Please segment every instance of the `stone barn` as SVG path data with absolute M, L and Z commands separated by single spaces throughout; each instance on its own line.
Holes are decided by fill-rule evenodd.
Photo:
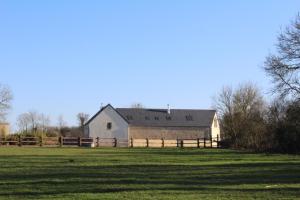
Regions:
M 115 138 L 120 141 L 125 141 L 127 147 L 131 139 L 155 139 L 178 140 L 204 138 L 208 139 L 220 137 L 220 130 L 216 112 L 215 110 L 177 109 L 155 109 L 133 108 L 115 108 L 109 104 L 104 107 L 89 120 L 85 125 L 85 137 L 100 138 Z

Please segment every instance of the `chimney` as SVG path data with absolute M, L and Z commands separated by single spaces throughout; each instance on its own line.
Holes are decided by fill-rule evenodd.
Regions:
M 170 116 L 171 112 L 171 109 L 169 104 L 167 105 L 168 107 L 168 111 L 167 111 Z
M 101 103 L 100 109 L 101 111 L 104 106 L 104 103 Z

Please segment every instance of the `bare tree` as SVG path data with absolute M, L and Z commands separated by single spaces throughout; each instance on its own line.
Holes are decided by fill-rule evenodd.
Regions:
M 44 116 L 43 114 L 40 114 L 36 111 L 33 110 L 26 113 L 20 114 L 17 119 L 17 124 L 21 132 L 22 131 L 26 131 L 26 134 L 29 130 L 32 133 L 37 131 L 40 125 L 41 127 L 43 124 L 43 122 L 46 126 Z
M 50 124 L 50 117 L 42 113 L 38 113 L 38 112 L 33 110 L 28 112 L 20 114 L 17 119 L 17 125 L 19 129 L 20 132 L 24 133 L 35 133 L 38 131 L 40 131 L 45 132 L 47 128 Z
M 36 132 L 38 128 L 38 127 L 40 124 L 40 115 L 37 111 L 31 110 L 33 111 L 29 111 L 27 114 L 29 119 L 31 130 L 32 128 L 32 132 Z
M 144 108 L 144 105 L 141 103 L 140 103 L 136 102 L 138 103 L 133 103 L 131 106 L 131 108 L 140 108 L 138 109 Z
M 58 126 L 61 133 L 62 129 L 66 127 L 67 125 L 67 124 L 64 119 L 63 115 L 60 115 L 58 118 Z
M 45 132 L 47 128 L 50 124 L 51 121 L 49 116 L 48 116 L 44 114 L 40 114 L 40 118 L 39 116 L 40 120 L 40 124 L 42 129 L 42 132 Z
M 274 93 L 278 93 L 282 98 L 286 97 L 290 95 L 300 98 L 300 15 L 298 15 L 294 21 L 279 35 L 278 40 L 277 47 L 278 53 L 269 55 L 266 59 L 264 69 L 268 75 L 272 78 L 274 85 L 275 83 Z
M 89 114 L 83 113 L 78 113 L 77 117 L 79 124 L 80 127 L 83 127 L 85 123 L 86 123 L 89 118 Z
M 28 124 L 30 124 L 30 120 L 28 114 L 29 113 L 22 113 L 24 114 L 20 114 L 17 119 L 17 125 L 19 129 L 20 132 L 23 132 L 28 133 L 28 129 L 30 125 Z
M 237 89 L 233 90 L 232 88 L 228 87 L 223 88 L 216 100 L 216 105 L 220 118 L 221 125 L 222 131 L 225 137 L 230 143 L 233 147 L 238 148 L 248 148 L 256 150 L 263 147 L 265 140 L 265 131 L 264 120 L 265 104 L 262 96 L 258 88 L 250 83 L 240 85 Z
M 223 87 L 221 92 L 219 94 L 215 100 L 216 107 L 218 111 L 218 114 L 222 116 L 223 115 L 227 113 L 232 113 L 233 107 L 233 89 L 230 87 Z
M 233 89 L 230 87 L 223 87 L 221 91 L 215 100 L 215 106 L 218 112 L 217 112 L 219 116 L 219 119 L 221 119 L 221 125 L 223 126 L 222 131 L 222 135 L 223 137 L 228 134 L 227 132 L 230 132 L 230 134 L 236 135 L 237 134 L 234 127 L 234 115 L 233 108 L 234 110 L 233 99 Z
M 11 102 L 13 98 L 12 92 L 11 91 L 9 87 L 5 86 L 4 86 L 0 84 L 0 121 L 5 121 L 6 119 L 7 113 L 11 107 Z

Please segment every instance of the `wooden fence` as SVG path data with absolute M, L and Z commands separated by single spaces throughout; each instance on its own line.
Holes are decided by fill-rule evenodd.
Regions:
M 204 138 L 192 139 L 180 139 L 170 140 L 162 138 L 163 139 L 135 139 L 131 138 L 130 140 L 126 139 L 108 138 L 92 138 L 70 137 L 23 137 L 19 136 L 12 139 L 0 138 L 0 146 L 29 146 L 52 147 L 129 147 L 133 148 L 135 147 L 158 148 L 176 147 L 179 148 L 220 148 L 220 142 L 219 137 L 215 138 L 208 139 Z
M 88 147 L 92 147 L 94 140 L 93 138 L 85 138 L 77 137 L 79 138 L 73 137 L 24 137 L 18 136 L 13 139 L 1 138 L 0 139 L 0 146 L 39 146 L 44 147 L 42 146 L 48 147 L 52 147 L 52 146 L 56 147 L 69 146 L 73 146 L 84 147 L 84 146 Z
M 163 138 L 161 139 L 134 139 L 130 138 L 130 147 L 137 147 L 156 148 L 165 148 L 169 147 L 186 148 L 220 148 L 220 141 L 219 137 L 215 137 L 217 138 L 205 139 L 207 138 L 189 139 L 182 139 L 168 140 Z

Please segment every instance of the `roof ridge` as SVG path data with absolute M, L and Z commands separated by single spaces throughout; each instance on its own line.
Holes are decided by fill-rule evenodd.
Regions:
M 137 110 L 165 110 L 163 111 L 167 110 L 166 111 L 169 109 L 163 108 L 115 108 L 118 109 L 122 109 Z M 180 109 L 174 108 L 176 109 L 170 109 L 172 110 L 176 110 L 191 111 L 216 111 L 216 109 Z

